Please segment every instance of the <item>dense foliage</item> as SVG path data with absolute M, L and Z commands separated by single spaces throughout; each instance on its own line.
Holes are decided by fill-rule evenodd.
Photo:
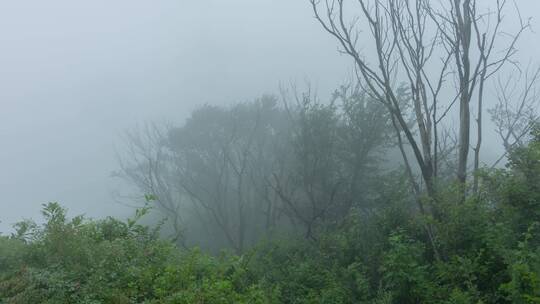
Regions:
M 79 217 L 67 220 L 65 210 L 55 203 L 49 203 L 43 210 L 47 223 L 40 227 L 26 224 L 20 225 L 17 233 L 10 238 L 2 237 L 0 245 L 1 267 L 0 299 L 1 303 L 261 303 L 264 295 L 256 283 L 249 281 L 242 258 L 225 255 L 219 258 L 211 258 L 196 250 L 181 252 L 169 242 L 159 240 L 154 232 L 132 220 L 123 222 L 110 218 L 99 221 L 87 221 Z M 143 214 L 143 210 L 138 212 L 137 217 Z
M 149 209 L 139 209 L 134 218 L 125 222 L 110 218 L 102 220 L 89 220 L 79 217 L 68 219 L 65 210 L 55 203 L 44 205 L 45 224 L 41 225 L 28 221 L 17 224 L 14 235 L 0 237 L 0 303 L 7 303 L 540 303 L 540 137 L 537 131 L 529 144 L 512 150 L 508 168 L 482 172 L 482 191 L 459 203 L 457 192 L 448 185 L 433 204 L 438 218 L 424 218 L 416 211 L 407 194 L 407 182 L 398 174 L 385 177 L 386 195 L 375 198 L 379 207 L 369 214 L 364 210 L 354 210 L 341 221 L 329 226 L 315 238 L 290 237 L 272 238 L 239 255 L 224 253 L 211 257 L 196 249 L 179 249 L 171 242 L 159 239 L 157 230 L 140 225 L 138 221 Z M 435 255 L 423 228 L 428 222 L 435 228 L 441 257 Z

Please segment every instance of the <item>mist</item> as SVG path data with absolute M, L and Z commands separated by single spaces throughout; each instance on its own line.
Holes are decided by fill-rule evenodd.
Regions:
M 109 175 L 117 168 L 116 155 L 122 132 L 140 123 L 161 120 L 180 122 L 197 106 L 204 104 L 225 104 L 248 100 L 264 94 L 278 91 L 280 83 L 303 82 L 307 79 L 323 94 L 328 94 L 345 79 L 350 68 L 348 59 L 336 54 L 337 46 L 318 27 L 307 4 L 302 1 L 158 1 L 97 1 L 55 1 L 41 2 L 3 2 L 0 6 L 0 135 L 3 143 L 0 152 L 0 192 L 2 196 L 0 218 L 0 231 L 9 231 L 9 226 L 23 218 L 37 218 L 42 203 L 58 201 L 74 213 L 97 217 L 105 215 L 123 215 L 132 211 L 114 200 L 110 193 L 124 187 Z

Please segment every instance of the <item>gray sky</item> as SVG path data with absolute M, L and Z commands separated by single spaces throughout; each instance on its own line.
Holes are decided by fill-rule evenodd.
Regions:
M 126 209 L 112 201 L 110 194 L 115 185 L 109 174 L 116 168 L 115 147 L 123 130 L 143 121 L 163 119 L 182 121 L 196 105 L 206 103 L 227 103 L 246 100 L 277 91 L 279 83 L 294 80 L 302 82 L 307 76 L 323 92 L 331 90 L 345 78 L 348 65 L 348 59 L 338 55 L 333 41 L 321 31 L 312 18 L 307 2 L 300 0 L 221 0 L 195 1 L 173 0 L 148 1 L 136 0 L 95 0 L 90 1 L 50 0 L 46 1 L 0 1 L 0 221 L 0 231 L 4 231 L 14 222 L 24 217 L 38 218 L 41 203 L 57 200 L 74 212 L 97 216 L 104 214 L 122 214 Z
M 326 93 L 342 82 L 348 74 L 349 59 L 336 53 L 337 45 L 314 21 L 307 0 L 154 0 L 95 0 L 89 1 L 57 0 L 35 1 L 0 1 L 0 221 L 0 231 L 5 231 L 14 222 L 24 217 L 38 218 L 41 203 L 58 201 L 69 208 L 72 213 L 85 213 L 91 216 L 120 215 L 127 211 L 124 207 L 113 202 L 109 192 L 116 186 L 109 174 L 116 169 L 115 147 L 123 130 L 141 122 L 163 119 L 181 122 L 197 104 L 210 103 L 216 104 L 248 100 L 264 94 L 276 92 L 280 82 L 311 80 L 321 93 Z M 526 35 L 521 44 L 523 58 L 534 56 L 540 46 L 537 33 Z M 518 0 L 525 16 L 532 16 L 534 25 L 540 14 L 540 3 L 536 0 Z

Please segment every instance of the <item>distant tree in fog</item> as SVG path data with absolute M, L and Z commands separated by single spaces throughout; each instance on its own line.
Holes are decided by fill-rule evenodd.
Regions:
M 313 238 L 317 227 L 329 222 L 341 220 L 354 208 L 368 209 L 373 207 L 367 201 L 374 192 L 379 170 L 378 163 L 384 156 L 389 143 L 390 119 L 380 104 L 369 102 L 370 97 L 359 86 L 344 86 L 335 92 L 330 103 L 323 103 L 309 91 L 302 94 L 295 93 L 286 97 L 291 121 L 289 165 L 287 179 L 275 178 L 273 183 L 276 191 L 282 199 L 290 217 L 303 224 L 307 237 Z
M 202 225 L 208 236 L 221 236 L 226 240 L 227 246 L 239 252 L 263 235 L 272 231 L 281 215 L 280 201 L 268 183 L 270 177 L 283 171 L 283 165 L 278 158 L 278 150 L 283 148 L 278 138 L 288 131 L 283 109 L 279 108 L 275 97 L 267 96 L 254 102 L 242 103 L 229 107 L 203 106 L 195 111 L 182 127 L 168 126 L 162 130 L 154 125 L 143 132 L 138 131 L 128 136 L 128 155 L 131 155 L 129 165 L 121 161 L 123 176 L 141 190 L 155 195 L 160 208 L 174 219 L 184 219 L 189 213 L 193 214 Z
M 276 100 L 272 97 L 264 97 L 255 102 L 238 104 L 228 108 L 205 106 L 195 111 L 182 127 L 169 129 L 168 140 L 168 147 L 172 151 L 175 176 L 177 184 L 201 214 L 223 233 L 230 246 L 238 252 L 242 251 L 248 243 L 252 243 L 264 232 L 269 232 L 275 225 L 279 212 L 279 205 L 265 182 L 278 164 L 272 151 L 278 137 L 286 131 L 283 119 L 283 111 L 277 107 Z
M 183 125 L 159 127 L 152 125 L 128 133 L 126 154 L 120 159 L 121 176 L 141 191 L 155 196 L 158 208 L 166 214 L 173 227 L 178 240 L 197 229 L 203 231 L 196 234 L 216 249 L 224 239 L 223 245 L 240 252 L 263 237 L 271 235 L 276 231 L 301 231 L 309 238 L 315 238 L 319 225 L 337 221 L 346 216 L 352 208 L 375 209 L 370 199 L 377 195 L 374 186 L 379 176 L 378 164 L 390 143 L 391 126 L 390 117 L 380 104 L 369 102 L 370 97 L 357 86 L 344 86 L 335 92 L 330 102 L 323 103 L 308 92 L 290 99 L 285 94 L 282 106 L 276 97 L 266 96 L 253 102 L 241 103 L 229 107 L 203 106 L 193 112 Z

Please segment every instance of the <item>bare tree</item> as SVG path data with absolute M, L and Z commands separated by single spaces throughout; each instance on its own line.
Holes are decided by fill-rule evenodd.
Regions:
M 374 99 L 384 105 L 391 117 L 399 146 L 420 212 L 426 217 L 437 216 L 434 206 L 427 209 L 421 196 L 424 188 L 431 206 L 435 202 L 440 150 L 439 139 L 449 113 L 457 102 L 459 106 L 458 157 L 456 178 L 460 185 L 460 199 L 465 200 L 471 128 L 471 107 L 476 95 L 480 115 L 477 119 L 479 137 L 475 148 L 478 157 L 481 145 L 482 103 L 485 82 L 488 78 L 497 73 L 504 64 L 511 61 L 516 51 L 514 47 L 517 40 L 528 24 L 521 22 L 520 29 L 502 46 L 498 45 L 502 34 L 503 13 L 507 5 L 506 0 L 497 0 L 495 10 L 480 11 L 476 0 L 444 0 L 437 3 L 429 0 L 309 0 L 316 18 L 326 32 L 337 40 L 343 52 L 354 60 L 357 77 Z M 414 119 L 410 125 L 407 119 L 409 113 L 398 97 L 398 84 L 403 82 L 410 91 L 410 108 Z M 404 145 L 410 146 L 422 180 L 416 180 Z M 436 237 L 431 224 L 425 225 L 436 258 L 442 258 L 437 248 Z M 373 62 L 368 61 L 362 51 L 372 45 L 375 58 Z M 366 28 L 367 35 L 363 35 L 362 27 Z
M 540 92 L 538 86 L 538 82 L 540 79 L 540 67 L 533 70 L 527 70 L 519 74 L 518 77 L 510 76 L 505 79 L 499 78 L 497 82 L 497 104 L 489 112 L 496 127 L 496 131 L 503 143 L 505 151 L 496 161 L 491 167 L 496 167 L 505 156 L 515 147 L 523 145 L 525 137 L 530 133 L 532 129 L 539 120 L 538 107 L 540 104 Z
M 385 105 L 394 122 L 399 144 L 410 146 L 421 175 L 424 187 L 429 197 L 434 198 L 439 154 L 439 137 L 444 126 L 444 120 L 455 104 L 459 104 L 459 118 L 457 180 L 464 185 L 466 181 L 471 129 L 470 107 L 476 95 L 481 116 L 485 81 L 499 70 L 515 53 L 515 43 L 528 24 L 522 22 L 519 30 L 506 41 L 502 48 L 498 43 L 503 33 L 501 27 L 507 2 L 503 0 L 497 0 L 495 10 L 480 11 L 476 0 L 446 0 L 436 4 L 427 0 L 358 0 L 354 1 L 340 0 L 309 0 L 316 18 L 325 30 L 338 41 L 342 51 L 354 60 L 358 77 L 375 99 Z M 407 123 L 407 112 L 399 102 L 396 83 L 404 81 L 411 93 L 411 110 L 415 119 L 413 126 Z M 374 46 L 375 60 L 371 64 L 362 53 L 362 46 Z M 421 186 L 413 179 L 413 188 L 419 197 Z M 409 172 L 413 171 L 404 152 L 403 157 Z M 362 35 L 361 26 L 367 27 L 368 35 Z M 477 119 L 480 135 L 482 122 L 480 115 Z M 480 151 L 481 137 L 475 149 Z M 465 196 L 465 187 L 461 190 Z

